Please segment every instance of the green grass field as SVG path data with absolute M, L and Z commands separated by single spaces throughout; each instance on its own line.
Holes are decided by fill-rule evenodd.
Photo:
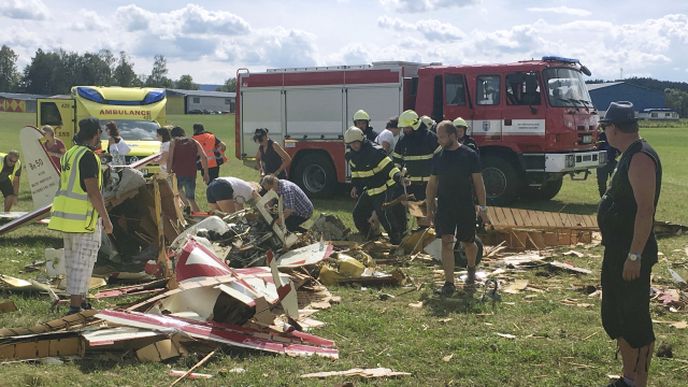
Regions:
M 577 277 L 569 274 L 552 274 L 543 269 L 515 273 L 513 277 L 525 279 L 542 291 L 503 295 L 502 301 L 494 304 L 471 298 L 462 297 L 441 301 L 432 294 L 432 270 L 438 267 L 415 262 L 405 268 L 423 288 L 403 294 L 401 288 L 382 288 L 383 292 L 399 296 L 385 301 L 378 299 L 378 289 L 362 289 L 358 287 L 331 287 L 331 292 L 342 297 L 342 304 L 314 316 L 328 324 L 314 333 L 337 341 L 341 359 L 335 362 L 316 358 L 294 358 L 228 349 L 199 370 L 216 376 L 208 381 L 194 381 L 193 385 L 333 385 L 356 379 L 335 378 L 305 382 L 298 377 L 301 373 L 355 368 L 387 367 L 399 371 L 411 372 L 413 376 L 385 381 L 359 381 L 363 384 L 437 386 L 579 386 L 606 385 L 608 374 L 620 374 L 620 360 L 614 360 L 615 347 L 602 331 L 598 310 L 600 301 L 575 290 L 574 286 L 599 285 L 600 248 L 584 251 L 585 258 L 562 257 L 558 258 L 592 270 L 594 275 Z M 143 386 L 168 384 L 173 380 L 166 375 L 169 368 L 186 369 L 199 359 L 191 357 L 170 364 L 145 364 L 115 357 L 95 356 L 59 365 L 48 365 L 19 363 L 0 366 L 0 385 L 17 386 L 120 385 Z M 688 142 L 688 124 L 680 127 L 643 129 L 642 133 L 660 153 L 664 166 L 664 183 L 657 218 L 687 224 L 688 209 L 683 201 L 688 183 L 683 152 Z M 61 239 L 43 226 L 33 225 L 0 237 L 0 273 L 31 278 L 31 274 L 19 274 L 22 267 L 33 260 L 42 259 L 45 247 L 61 247 Z M 654 326 L 659 343 L 672 344 L 674 359 L 654 360 L 651 369 L 651 386 L 682 386 L 688 379 L 688 329 L 679 330 L 662 323 Z M 515 206 L 592 214 L 598 201 L 596 185 L 593 177 L 583 182 L 566 181 L 560 194 L 551 202 L 519 203 Z M 40 295 L 4 293 L 2 299 L 14 300 L 21 311 L 0 315 L 0 327 L 23 327 L 60 316 L 64 311 L 49 311 L 49 298 Z M 665 256 L 654 269 L 654 284 L 665 285 L 671 284 L 667 269 L 670 265 L 688 278 L 687 236 L 661 239 L 660 248 Z M 173 116 L 168 119 L 188 129 L 197 120 L 228 143 L 233 156 L 233 120 L 226 116 Z M 28 114 L 0 113 L 0 152 L 18 147 L 17 131 L 24 125 L 33 123 L 33 116 Z M 352 202 L 343 196 L 314 202 L 317 209 L 337 214 L 350 226 Z M 233 158 L 222 169 L 222 174 L 256 179 L 257 174 Z M 663 321 L 688 321 L 687 312 L 671 313 L 653 304 L 653 318 Z M 30 199 L 24 182 L 19 209 L 30 209 Z M 240 374 L 226 372 L 236 366 L 247 371 Z M 202 187 L 199 183 L 199 203 L 205 205 Z M 423 302 L 422 308 L 410 308 L 409 303 Z M 111 307 L 111 303 L 99 302 L 96 307 Z M 514 339 L 503 338 L 497 334 L 512 334 Z

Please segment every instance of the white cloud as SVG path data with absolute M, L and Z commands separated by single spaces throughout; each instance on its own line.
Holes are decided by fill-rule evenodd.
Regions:
M 133 40 L 132 54 L 149 57 L 159 53 L 169 57 L 191 60 L 214 56 L 218 50 L 218 44 L 223 37 L 247 35 L 251 30 L 249 24 L 241 17 L 226 11 L 211 11 L 194 4 L 189 4 L 182 8 L 168 12 L 156 13 L 147 10 L 136 5 L 131 4 L 117 8 L 115 18 L 128 32 L 136 34 L 138 38 Z
M 16 19 L 43 20 L 48 19 L 48 9 L 44 3 L 40 0 L 2 0 L 0 3 L 0 16 Z M 6 31 L 4 33 L 10 33 L 12 32 Z
M 132 4 L 117 8 L 115 16 L 124 26 L 126 30 L 132 32 L 143 31 L 163 37 L 172 37 L 189 34 L 200 35 L 242 35 L 250 32 L 250 25 L 242 18 L 227 11 L 211 11 L 194 4 L 189 4 L 182 8 L 168 12 L 156 13 L 149 11 L 138 6 Z
M 78 31 L 97 31 L 102 30 L 108 28 L 108 26 L 103 20 L 97 12 L 90 10 L 83 9 L 79 11 L 79 14 L 75 21 L 71 24 L 71 28 Z
M 379 0 L 380 3 L 387 8 L 398 12 L 417 13 L 431 11 L 444 8 L 455 7 L 460 7 L 472 5 L 478 2 L 477 0 Z
M 304 31 L 293 29 L 286 29 L 282 27 L 278 27 L 268 30 L 261 30 L 246 39 L 238 39 L 239 45 L 236 40 L 229 43 L 228 50 L 229 54 L 224 55 L 229 59 L 233 56 L 237 59 L 231 63 L 277 67 L 295 67 L 312 66 L 318 64 L 317 52 L 314 35 Z
M 435 42 L 450 42 L 460 40 L 466 35 L 460 30 L 451 24 L 432 19 L 426 19 L 417 21 L 410 23 L 398 18 L 386 16 L 378 17 L 377 23 L 379 27 L 387 29 L 394 30 L 401 32 L 406 31 L 415 31 L 424 36 L 427 40 Z
M 592 12 L 584 9 L 579 8 L 575 8 L 563 6 L 559 6 L 557 7 L 533 7 L 527 8 L 528 11 L 533 12 L 540 12 L 561 14 L 575 16 L 588 16 L 592 14 Z

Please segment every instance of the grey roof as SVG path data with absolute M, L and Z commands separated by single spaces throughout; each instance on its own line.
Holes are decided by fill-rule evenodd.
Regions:
M 8 99 L 25 100 L 33 100 L 39 98 L 46 98 L 49 96 L 32 94 L 20 93 L 0 92 L 0 98 Z
M 203 97 L 210 97 L 233 98 L 237 97 L 235 92 L 206 91 L 204 90 L 194 90 L 172 89 L 166 89 L 167 93 L 170 95 L 196 96 Z
M 601 88 L 613 86 L 625 83 L 626 82 L 605 82 L 607 83 L 587 84 L 588 91 L 593 90 Z

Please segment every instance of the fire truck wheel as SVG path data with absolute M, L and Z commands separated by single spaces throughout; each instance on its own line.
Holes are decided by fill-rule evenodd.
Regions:
M 546 182 L 540 187 L 535 188 L 533 187 L 528 187 L 522 196 L 523 199 L 532 200 L 549 200 L 555 197 L 559 192 L 562 186 L 563 182 L 563 178 L 561 177 L 554 180 L 550 180 Z
M 295 168 L 295 173 L 294 180 L 304 191 L 308 196 L 317 197 L 326 197 L 332 193 L 337 183 L 336 174 L 335 170 L 330 160 L 326 155 L 318 153 L 313 153 L 304 156 L 298 163 Z
M 523 185 L 523 179 L 517 169 L 508 161 L 498 156 L 492 155 L 487 155 L 483 160 L 483 168 L 482 172 L 487 196 L 487 200 L 489 205 L 503 206 L 511 204 L 519 194 Z

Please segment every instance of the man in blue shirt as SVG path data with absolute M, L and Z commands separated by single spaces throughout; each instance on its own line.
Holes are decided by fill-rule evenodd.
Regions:
M 288 231 L 292 232 L 299 231 L 305 231 L 299 226 L 311 217 L 314 208 L 312 203 L 305 193 L 295 184 L 289 180 L 279 179 L 272 175 L 267 175 L 262 178 L 260 183 L 263 189 L 267 191 L 272 189 L 282 198 L 283 202 L 285 225 Z

